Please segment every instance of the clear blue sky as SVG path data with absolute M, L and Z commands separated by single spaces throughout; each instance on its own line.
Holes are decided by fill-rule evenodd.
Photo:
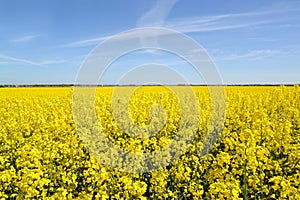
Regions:
M 183 0 L 175 1 L 117 0 L 97 1 L 71 0 L 67 1 L 54 0 L 50 1 L 30 0 L 26 1 L 8 0 L 1 0 L 0 5 L 0 84 L 27 84 L 74 83 L 81 64 L 90 51 L 106 38 L 110 36 L 133 28 L 151 26 L 158 26 L 170 28 L 186 34 L 203 46 L 214 61 L 225 83 L 231 84 L 250 83 L 300 83 L 300 0 L 253 0 L 249 1 L 233 0 Z M 137 53 L 121 59 L 114 64 L 115 68 L 106 75 L 104 83 L 108 83 L 122 72 L 128 70 L 128 67 L 145 62 L 162 62 L 166 64 L 171 63 L 177 59 L 172 56 L 161 54 L 143 54 Z M 178 66 L 191 81 L 197 83 L 197 78 L 187 66 Z

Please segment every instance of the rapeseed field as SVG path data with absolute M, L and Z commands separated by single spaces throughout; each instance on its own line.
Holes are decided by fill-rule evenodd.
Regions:
M 91 133 L 94 126 L 90 125 L 78 127 L 74 118 L 73 95 L 74 87 L 58 88 L 0 88 L 0 199 L 296 199 L 300 199 L 300 87 L 296 86 L 226 86 L 226 114 L 216 142 L 207 154 L 201 154 L 211 118 L 211 102 L 208 88 L 203 86 L 192 87 L 196 96 L 198 117 L 194 119 L 196 124 L 196 132 L 186 151 L 171 162 L 151 171 L 140 171 L 140 173 L 132 173 L 120 170 L 116 167 L 110 167 L 101 161 L 101 146 L 88 147 L 85 138 Z M 194 112 L 195 107 L 181 107 L 180 100 L 189 102 L 188 97 L 179 98 L 168 88 L 156 86 L 136 88 L 128 103 L 123 98 L 130 87 L 124 87 L 122 95 L 115 99 L 115 105 L 112 110 L 113 87 L 100 87 L 96 89 L 94 110 L 98 119 L 97 123 L 105 135 L 113 144 L 126 151 L 144 154 L 160 150 L 172 142 L 182 124 L 186 127 L 185 132 L 191 132 L 189 121 L 182 122 L 181 112 L 190 113 Z M 129 129 L 133 123 L 138 127 L 151 127 L 140 129 L 146 133 L 136 137 L 123 131 L 121 127 Z M 82 123 L 90 120 L 86 115 L 78 115 L 74 117 Z M 172 148 L 168 156 L 173 157 L 179 149 Z M 154 118 L 162 120 L 151 121 L 151 115 L 162 116 Z M 184 86 L 174 86 L 184 92 Z M 128 114 L 118 111 L 127 108 Z M 151 105 L 161 105 L 154 107 L 150 113 Z M 84 103 L 79 108 L 85 110 Z M 84 134 L 78 132 L 85 130 Z

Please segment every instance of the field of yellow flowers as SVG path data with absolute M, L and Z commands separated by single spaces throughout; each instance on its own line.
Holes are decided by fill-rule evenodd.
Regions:
M 187 151 L 167 166 L 149 172 L 131 173 L 107 166 L 91 153 L 78 133 L 72 110 L 72 98 L 74 88 L 0 88 L 0 199 L 148 199 L 300 199 L 300 87 L 296 86 L 226 86 L 226 115 L 220 136 L 213 148 L 207 155 L 201 156 L 200 152 L 211 115 L 210 95 L 206 87 L 193 87 L 199 104 L 199 118 L 197 122 L 197 132 Z M 111 98 L 114 88 L 108 87 L 96 88 L 95 109 L 101 127 L 109 140 L 122 149 L 132 152 L 146 153 L 158 150 L 168 144 L 177 133 L 180 122 L 180 106 L 177 98 L 172 92 L 162 87 L 139 87 L 131 97 L 128 108 L 131 120 L 140 127 L 146 126 L 151 121 L 148 111 L 152 104 L 160 104 L 165 110 L 165 125 L 150 137 L 137 138 L 122 131 L 118 126 L 127 124 L 125 115 L 118 118 L 122 121 L 118 125 L 111 109 Z M 122 97 L 116 102 L 122 110 Z M 84 128 L 90 132 L 91 125 Z

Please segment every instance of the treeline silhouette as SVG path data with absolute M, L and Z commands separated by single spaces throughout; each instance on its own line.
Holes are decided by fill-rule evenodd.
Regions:
M 117 85 L 110 84 L 86 85 L 66 84 L 24 84 L 18 85 L 10 84 L 6 84 L 4 85 L 0 85 L 0 88 L 6 88 L 25 87 L 75 87 L 116 87 L 137 86 L 161 86 L 158 84 L 149 84 L 141 85 L 137 84 Z M 300 85 L 298 84 L 225 84 L 221 85 L 215 84 L 191 84 L 170 84 L 165 86 L 278 86 L 282 85 L 289 86 Z

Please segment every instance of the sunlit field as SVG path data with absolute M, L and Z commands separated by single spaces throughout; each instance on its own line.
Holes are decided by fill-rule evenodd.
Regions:
M 165 199 L 300 199 L 300 87 L 296 86 L 226 86 L 226 115 L 219 138 L 213 148 L 207 155 L 201 156 L 201 151 L 211 117 L 211 102 L 208 90 L 205 86 L 193 87 L 198 100 L 199 118 L 197 122 L 197 132 L 187 151 L 167 166 L 152 171 L 136 174 L 123 171 L 105 165 L 91 153 L 78 133 L 74 119 L 72 107 L 73 88 L 0 88 L 0 199 Z M 153 104 L 160 104 L 165 110 L 165 125 L 149 137 L 137 138 L 122 131 L 117 124 L 111 108 L 111 99 L 114 88 L 110 87 L 97 88 L 95 100 L 95 109 L 99 125 L 107 137 L 117 146 L 130 152 L 147 153 L 158 150 L 169 144 L 178 132 L 181 116 L 180 99 L 168 88 L 155 86 L 138 88 L 130 98 L 128 116 L 138 127 L 152 126 L 151 130 L 155 130 L 155 123 L 160 124 L 159 120 L 152 124 L 149 110 Z M 116 105 L 125 106 L 120 94 Z M 126 125 L 128 119 L 120 116 L 121 122 Z M 187 112 L 192 112 L 193 108 L 183 108 Z M 85 126 L 87 132 L 92 126 Z M 124 96 L 126 96 L 126 87 L 124 87 Z

